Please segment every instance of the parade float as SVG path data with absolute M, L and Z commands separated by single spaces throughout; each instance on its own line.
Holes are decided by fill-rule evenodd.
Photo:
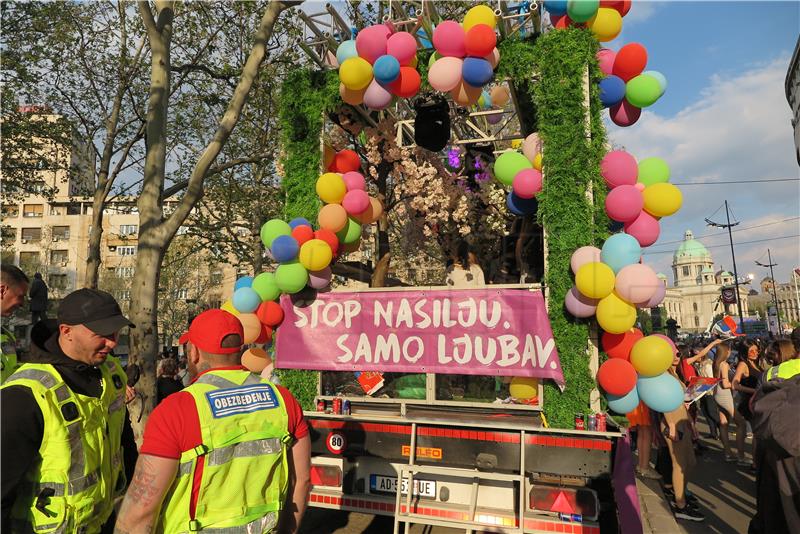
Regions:
M 672 409 L 681 396 L 666 371 L 674 350 L 670 339 L 636 330 L 637 310 L 657 307 L 664 296 L 664 284 L 641 259 L 642 249 L 658 240 L 661 219 L 680 209 L 681 192 L 669 182 L 669 166 L 657 157 L 641 159 L 608 146 L 601 112 L 608 107 L 614 124 L 628 127 L 667 90 L 665 77 L 648 70 L 645 47 L 628 45 L 616 52 L 599 46 L 619 35 L 630 1 L 549 1 L 466 6 L 458 20 L 445 20 L 433 2 L 379 3 L 372 24 L 354 28 L 328 3 L 320 13 L 301 12 L 306 35 L 299 43 L 315 66 L 296 70 L 283 85 L 281 117 L 283 155 L 279 164 L 286 196 L 285 218 L 265 221 L 260 237 L 276 269 L 238 280 L 232 298 L 222 306 L 243 319 L 246 342 L 268 344 L 278 375 L 303 403 L 312 438 L 312 506 L 395 516 L 395 533 L 404 522 L 503 532 L 637 532 L 641 527 L 628 445 L 611 415 L 630 411 L 641 401 L 659 412 Z M 461 288 L 398 281 L 390 277 L 389 217 L 419 221 L 417 247 L 442 241 L 445 226 L 467 234 L 470 211 L 475 222 L 517 236 L 509 245 L 499 237 L 485 243 L 489 255 L 517 257 L 516 283 Z M 341 287 L 343 278 L 361 280 L 363 288 Z M 265 364 L 249 354 L 247 364 L 259 371 Z M 424 166 L 412 169 L 414 159 L 425 159 Z

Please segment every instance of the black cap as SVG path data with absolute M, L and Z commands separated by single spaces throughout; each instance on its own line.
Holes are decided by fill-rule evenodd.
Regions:
M 82 288 L 69 294 L 62 300 L 59 306 L 57 316 L 59 324 L 75 325 L 82 324 L 97 334 L 102 335 L 111 335 L 126 326 L 135 327 L 133 323 L 122 315 L 122 311 L 113 296 L 106 292 L 94 289 Z

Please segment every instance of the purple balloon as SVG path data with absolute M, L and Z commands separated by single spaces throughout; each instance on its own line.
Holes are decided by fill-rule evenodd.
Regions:
M 322 289 L 329 286 L 331 280 L 332 272 L 329 266 L 319 271 L 309 271 L 309 278 L 308 285 L 315 289 Z
M 500 111 L 496 113 L 485 115 L 486 119 L 489 124 L 495 125 L 499 123 L 503 120 L 504 114 Z
M 587 318 L 592 316 L 595 314 L 597 305 L 599 303 L 599 299 L 593 299 L 583 296 L 574 285 L 566 295 L 565 300 L 565 306 L 568 312 L 575 317 L 580 318 Z

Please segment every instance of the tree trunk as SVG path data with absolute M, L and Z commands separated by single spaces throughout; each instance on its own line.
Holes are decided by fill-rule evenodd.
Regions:
M 94 195 L 92 206 L 91 229 L 89 234 L 87 263 L 83 287 L 97 289 L 99 280 L 99 270 L 101 263 L 101 240 L 103 232 L 102 226 L 105 201 L 106 196 L 102 190 L 96 188 Z
M 371 276 L 370 287 L 386 287 L 386 282 L 389 272 L 391 257 L 391 252 L 388 231 L 388 218 L 385 210 L 378 222 L 378 231 L 376 237 L 376 261 L 372 277 Z M 392 169 L 392 165 L 382 161 L 378 166 L 378 176 L 376 182 L 378 190 L 378 198 L 385 206 L 385 201 L 387 193 L 387 179 Z

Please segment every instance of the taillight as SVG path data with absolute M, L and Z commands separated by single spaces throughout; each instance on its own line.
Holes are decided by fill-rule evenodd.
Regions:
M 596 519 L 598 514 L 598 499 L 596 493 L 592 490 L 550 486 L 542 486 L 538 485 L 532 487 L 530 494 L 530 508 L 534 510 L 572 515 L 580 515 L 588 519 Z
M 311 482 L 313 486 L 321 486 L 340 487 L 342 484 L 342 472 L 341 467 L 329 465 L 312 465 L 310 473 Z

